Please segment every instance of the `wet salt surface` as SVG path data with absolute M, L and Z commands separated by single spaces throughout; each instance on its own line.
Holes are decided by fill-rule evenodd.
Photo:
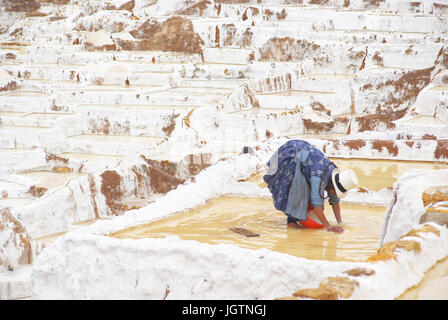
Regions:
M 48 244 L 52 243 L 54 241 L 58 238 L 66 234 L 68 232 L 66 231 L 62 231 L 64 232 L 60 232 L 52 234 L 47 235 L 33 239 L 33 240 Z M 99 219 L 95 219 L 87 220 L 71 224 L 69 228 L 73 229 L 77 227 L 87 226 L 92 224 L 100 220 L 110 220 L 107 218 L 97 218 Z
M 34 198 L 30 197 L 13 198 L 7 197 L 9 198 L 4 198 L 0 199 L 0 208 L 17 207 L 22 205 L 26 205 L 34 201 Z
M 297 139 L 301 140 L 314 139 L 341 139 L 347 136 L 347 134 L 343 133 L 316 133 L 318 134 L 312 133 L 303 133 L 299 134 L 289 134 L 285 136 L 289 139 Z
M 88 141 L 86 142 L 93 141 L 101 142 L 122 143 L 146 143 L 151 144 L 162 141 L 163 139 L 162 137 L 146 136 L 136 136 L 114 135 L 102 135 L 87 134 L 83 135 L 78 135 L 67 138 L 71 140 L 82 141 Z
M 397 300 L 448 300 L 448 257 L 439 262 L 425 273 L 425 275 L 419 284 L 409 289 L 399 297 L 398 296 Z
M 430 89 L 428 90 L 435 91 L 448 91 L 448 86 L 436 86 Z
M 334 92 L 313 91 L 308 90 L 289 90 L 285 91 L 269 93 L 263 93 L 258 95 L 261 96 L 292 96 L 296 97 L 313 96 L 317 95 L 334 94 Z
M 7 97 L 47 97 L 51 95 L 48 93 L 37 91 L 15 91 L 13 92 L 8 92 L 4 94 L 2 94 L 2 96 Z
M 110 235 L 117 238 L 157 238 L 177 235 L 184 240 L 195 240 L 213 244 L 224 243 L 237 245 L 246 248 L 255 249 L 266 248 L 271 250 L 309 259 L 336 261 L 361 261 L 376 253 L 380 235 L 381 225 L 385 212 L 385 207 L 373 207 L 357 205 L 342 205 L 342 215 L 344 232 L 340 234 L 329 232 L 324 229 L 300 229 L 288 228 L 286 224 L 286 216 L 281 212 L 275 209 L 271 199 L 262 198 L 222 196 L 208 201 L 205 205 L 169 217 L 146 225 L 141 225 L 116 232 Z M 259 234 L 259 237 L 246 237 L 229 230 L 234 227 L 242 227 Z M 326 205 L 325 210 L 326 217 L 331 224 L 336 224 L 331 206 Z
M 70 159 L 75 160 L 85 161 L 89 161 L 105 163 L 115 162 L 122 159 L 123 157 L 124 156 L 114 155 L 106 155 L 87 153 L 61 153 L 59 156 Z
M 120 105 L 114 104 L 80 104 L 76 107 L 81 108 L 95 108 L 113 110 L 119 110 L 123 109 L 130 110 L 162 110 L 167 111 L 165 110 L 183 109 L 187 110 L 199 107 L 198 106 L 190 105 L 183 105 L 169 104 L 165 105 L 143 104 L 118 104 Z
M 11 117 L 20 117 L 27 114 L 26 113 L 26 112 L 7 111 L 0 111 L 0 116 Z
M 401 123 L 407 124 L 411 124 L 429 126 L 445 126 L 446 124 L 437 118 L 429 116 L 425 116 L 421 115 L 423 116 L 417 116 L 411 119 L 401 121 L 403 122 Z
M 209 80 L 205 80 L 189 79 L 184 81 L 184 85 L 187 86 L 200 86 L 204 88 L 219 89 L 235 89 L 242 84 L 247 82 L 247 80 L 230 79 L 228 80 L 215 80 L 217 79 Z
M 36 113 L 32 113 L 24 115 L 23 118 L 29 118 L 39 120 L 52 120 L 65 116 L 71 116 L 74 114 L 72 113 L 50 113 L 38 112 L 34 112 Z
M 64 185 L 71 180 L 75 179 L 83 175 L 83 173 L 75 172 L 60 173 L 56 172 L 46 171 L 35 171 L 33 172 L 20 173 L 19 175 L 36 180 L 39 187 L 43 187 L 49 190 L 55 189 Z
M 18 126 L 4 125 L 0 125 L 0 130 L 8 131 L 13 132 L 21 132 L 25 131 L 29 132 L 30 131 L 36 131 L 41 130 L 39 131 L 47 130 L 51 130 L 53 129 L 49 127 L 35 126 Z

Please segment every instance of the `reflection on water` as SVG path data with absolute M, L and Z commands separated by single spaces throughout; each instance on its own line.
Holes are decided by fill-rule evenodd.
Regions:
M 203 206 L 174 215 L 153 223 L 134 227 L 111 234 L 115 238 L 155 238 L 176 235 L 185 240 L 195 240 L 212 244 L 223 243 L 234 244 L 242 247 L 254 249 L 265 248 L 276 251 L 310 259 L 337 261 L 341 260 L 352 261 L 360 261 L 375 253 L 378 245 L 382 221 L 385 211 L 385 207 L 375 207 L 348 205 L 342 205 L 342 215 L 345 231 L 341 234 L 332 233 L 325 230 L 297 229 L 287 228 L 285 215 L 275 209 L 271 199 L 259 198 L 222 196 L 218 198 L 210 200 Z M 231 227 L 242 227 L 260 234 L 260 237 L 246 237 L 231 231 Z M 336 223 L 330 206 L 326 206 L 325 210 L 327 218 L 332 225 Z

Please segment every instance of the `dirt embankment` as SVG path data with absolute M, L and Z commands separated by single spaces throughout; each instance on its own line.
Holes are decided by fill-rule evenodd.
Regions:
M 145 21 L 140 27 L 129 33 L 139 41 L 132 41 L 118 40 L 118 43 L 121 48 L 125 50 L 161 51 L 168 52 L 180 52 L 188 54 L 198 54 L 202 53 L 202 46 L 204 42 L 198 34 L 194 32 L 193 26 L 190 20 L 180 17 L 175 16 L 160 24 L 159 22 L 152 20 Z
M 101 179 L 101 184 L 100 191 L 103 195 L 107 206 L 113 215 L 121 215 L 129 208 L 129 203 L 136 202 L 147 202 L 152 195 L 157 194 L 164 194 L 176 188 L 188 179 L 194 180 L 194 176 L 206 168 L 211 165 L 211 154 L 205 153 L 191 154 L 187 156 L 182 160 L 178 162 L 174 162 L 166 160 L 157 160 L 149 159 L 142 155 L 141 156 L 144 162 L 134 166 L 129 170 L 118 172 L 114 170 L 106 170 L 100 175 Z M 92 195 L 96 195 L 94 181 L 89 179 Z M 96 206 L 94 197 L 92 203 Z
M 17 264 L 32 264 L 32 256 L 31 239 L 22 225 L 11 213 L 6 207 L 5 209 L 0 210 L 0 234 L 3 234 L 0 238 L 0 273 L 2 269 L 11 269 Z M 17 259 L 11 259 L 14 255 Z M 10 253 L 14 252 L 13 255 Z
M 415 101 L 420 92 L 430 83 L 432 74 L 434 67 L 424 69 L 404 72 L 401 76 L 396 79 L 390 79 L 373 84 L 369 83 L 363 85 L 360 89 L 361 94 L 367 96 L 377 95 L 384 93 L 383 98 L 379 101 L 374 114 L 362 115 L 356 115 L 352 120 L 352 128 L 355 124 L 359 132 L 376 130 L 380 126 L 384 126 L 388 129 L 394 129 L 395 125 L 393 121 L 400 119 L 407 113 L 409 108 Z
M 305 39 L 296 39 L 288 37 L 283 37 L 281 38 L 275 37 L 268 40 L 263 46 L 260 50 L 260 61 L 300 61 L 308 57 L 311 57 L 319 55 L 321 51 L 321 47 L 314 43 L 310 42 Z
M 120 203 L 123 197 L 123 193 L 121 187 L 121 176 L 117 172 L 112 170 L 109 170 L 104 172 L 101 176 L 102 180 L 101 189 L 101 193 L 105 196 L 106 204 L 114 214 L 120 214 L 124 211 Z
M 0 2 L 0 6 L 2 3 L 5 10 L 5 11 L 10 12 L 33 12 L 39 9 L 40 7 L 40 1 L 36 0 L 3 0 L 3 2 Z

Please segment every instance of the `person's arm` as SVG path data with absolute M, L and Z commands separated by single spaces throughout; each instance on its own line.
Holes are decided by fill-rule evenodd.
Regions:
M 341 213 L 341 209 L 339 204 L 340 200 L 337 196 L 335 191 L 333 187 L 331 187 L 329 191 L 329 202 L 332 207 L 334 215 L 336 219 L 338 224 L 342 224 Z
M 343 232 L 343 228 L 339 226 L 331 226 L 326 218 L 322 208 L 323 208 L 323 205 L 324 201 L 320 195 L 319 190 L 320 183 L 320 179 L 317 177 L 312 177 L 311 180 L 311 203 L 314 209 L 315 213 L 322 223 L 327 230 L 327 231 L 331 231 L 337 233 Z
M 333 204 L 332 203 L 332 208 L 336 219 L 338 224 L 342 224 L 341 213 L 341 211 L 340 206 L 338 201 L 337 203 Z

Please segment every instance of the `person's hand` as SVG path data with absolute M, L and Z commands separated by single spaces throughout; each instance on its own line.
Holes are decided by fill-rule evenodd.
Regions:
M 344 231 L 343 227 L 339 226 L 335 225 L 337 226 L 331 226 L 327 228 L 327 231 L 337 233 L 342 233 Z

